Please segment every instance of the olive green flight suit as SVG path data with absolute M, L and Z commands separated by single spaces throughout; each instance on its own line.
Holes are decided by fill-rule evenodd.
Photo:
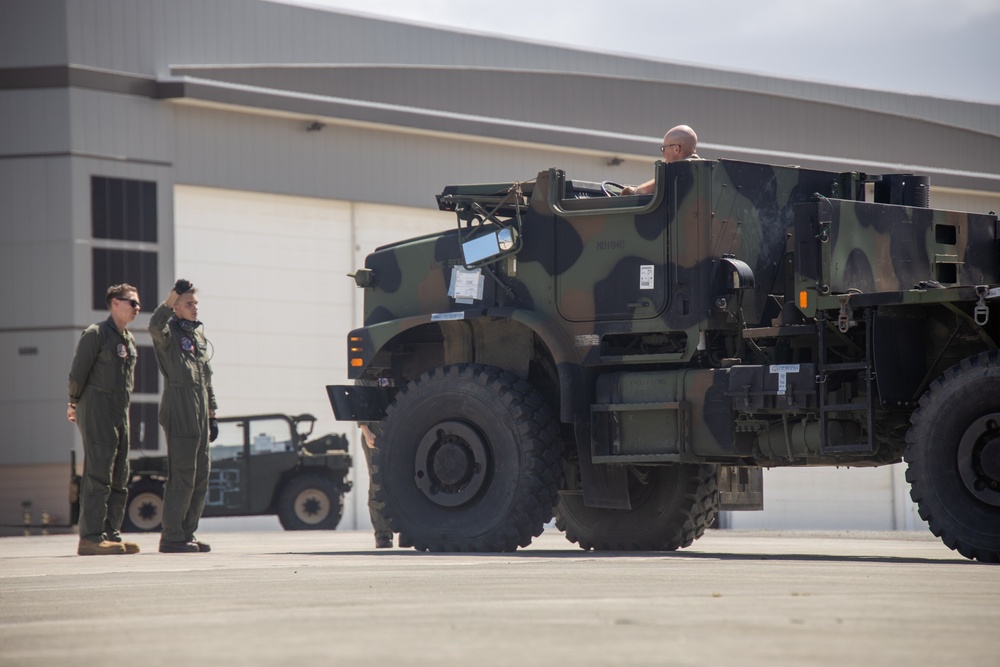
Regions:
M 120 332 L 110 316 L 106 321 L 89 326 L 82 334 L 77 346 L 69 376 L 68 390 L 70 402 L 76 404 L 76 423 L 81 433 L 84 450 L 84 466 L 80 492 L 79 536 L 97 542 L 105 540 L 120 541 L 120 529 L 124 515 L 129 477 L 129 408 L 137 355 L 134 339 L 129 331 Z
M 217 407 L 211 381 L 212 373 L 207 353 L 207 342 L 198 322 L 191 322 L 174 317 L 170 307 L 162 302 L 153 313 L 149 325 L 159 368 L 165 383 L 159 410 L 159 422 L 166 434 L 168 447 L 168 478 L 165 484 L 161 540 L 167 542 L 184 542 L 193 540 L 205 504 L 210 469 L 209 442 L 209 416 Z

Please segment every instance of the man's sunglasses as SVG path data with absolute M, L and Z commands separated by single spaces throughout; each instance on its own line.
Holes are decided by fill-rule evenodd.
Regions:
M 134 299 L 129 299 L 117 297 L 112 297 L 119 301 L 123 301 L 127 302 L 134 308 L 141 308 L 140 302 Z

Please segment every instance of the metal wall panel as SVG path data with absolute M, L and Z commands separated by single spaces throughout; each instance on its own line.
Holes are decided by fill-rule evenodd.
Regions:
M 6 380 L 0 384 L 0 465 L 68 462 L 74 444 L 81 441 L 77 427 L 65 420 L 69 369 L 80 331 L 68 329 L 8 330 L 0 332 L 0 373 Z
M 0 159 L 11 156 L 64 153 L 70 144 L 70 114 L 69 93 L 67 89 L 49 88 L 51 89 L 0 90 Z
M 573 178 L 589 180 L 611 179 L 629 183 L 639 183 L 651 177 L 653 158 L 647 163 L 632 162 L 610 167 L 605 158 L 540 146 L 507 145 L 330 124 L 320 131 L 308 132 L 306 121 L 229 113 L 209 109 L 178 107 L 177 120 L 186 130 L 177 137 L 175 172 L 179 181 L 207 186 L 422 207 L 436 207 L 434 197 L 446 184 L 533 179 L 539 171 L 552 167 L 562 168 Z
M 173 161 L 174 135 L 177 129 L 173 121 L 173 107 L 151 99 L 74 88 L 69 90 L 68 100 L 70 140 L 66 142 L 74 153 L 109 158 L 118 161 L 135 161 L 168 167 Z
M 66 15 L 65 8 L 66 0 L 0 0 L 0 68 L 40 66 L 66 62 L 68 56 Z
M 23 286 L 18 292 L 34 294 L 45 297 L 27 299 L 16 307 L 0 308 L 0 330 L 21 329 L 49 329 L 68 326 L 67 314 L 73 312 L 74 292 L 66 287 L 73 281 L 73 246 L 70 233 L 73 217 L 69 194 L 71 188 L 70 159 L 19 158 L 15 159 L 0 159 L 0 284 Z M 2 377 L 17 377 L 3 372 Z

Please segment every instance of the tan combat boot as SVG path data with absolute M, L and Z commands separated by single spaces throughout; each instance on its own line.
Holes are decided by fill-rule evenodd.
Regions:
M 122 544 L 125 549 L 125 554 L 135 554 L 140 552 L 140 548 L 138 544 L 133 542 L 125 541 L 121 541 L 120 544 Z
M 121 543 L 104 540 L 100 542 L 84 539 L 80 539 L 78 547 L 78 555 L 101 555 L 126 554 L 126 547 Z

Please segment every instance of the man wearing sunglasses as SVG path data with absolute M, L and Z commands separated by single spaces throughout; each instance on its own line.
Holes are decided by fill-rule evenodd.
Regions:
M 210 551 L 210 545 L 196 539 L 195 535 L 206 500 L 210 467 L 209 443 L 218 435 L 218 424 L 215 419 L 216 404 L 206 339 L 199 321 L 197 291 L 188 280 L 179 279 L 170 293 L 151 315 L 149 326 L 159 369 L 164 378 L 164 387 L 159 412 L 159 421 L 167 437 L 169 472 L 164 489 L 162 527 L 159 551 L 165 553 L 202 553 Z
M 85 328 L 78 343 L 69 375 L 67 419 L 78 426 L 83 439 L 84 467 L 80 490 L 79 555 L 108 555 L 140 552 L 137 544 L 123 541 L 120 534 L 128 492 L 129 407 L 137 355 L 134 337 L 125 327 L 139 314 L 140 305 L 136 288 L 127 283 L 108 287 L 106 301 L 110 313 L 108 319 Z
M 665 134 L 660 150 L 664 162 L 668 163 L 683 160 L 701 160 L 696 152 L 697 146 L 697 136 L 693 129 L 686 125 L 679 125 L 672 128 Z M 641 194 L 651 194 L 655 188 L 655 180 L 650 180 L 638 186 L 625 186 L 620 195 Z

